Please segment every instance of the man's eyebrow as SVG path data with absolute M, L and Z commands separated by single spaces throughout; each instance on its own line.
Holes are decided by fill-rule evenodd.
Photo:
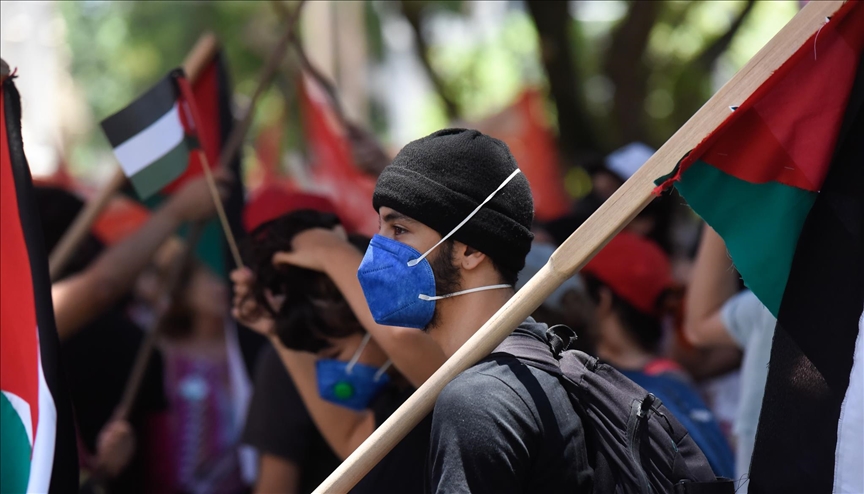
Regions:
M 403 221 L 411 223 L 416 223 L 416 221 L 400 213 L 394 211 L 388 213 L 382 217 L 382 220 L 386 222 Z

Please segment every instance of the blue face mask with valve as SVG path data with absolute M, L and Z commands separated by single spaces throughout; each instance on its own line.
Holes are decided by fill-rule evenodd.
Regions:
M 353 410 L 360 411 L 368 408 L 370 403 L 391 380 L 385 372 L 392 362 L 388 360 L 380 369 L 357 362 L 371 337 L 367 332 L 351 360 L 347 362 L 333 359 L 319 359 L 316 364 L 316 376 L 320 397 L 327 401 Z
M 475 292 L 495 289 L 512 288 L 512 285 L 502 284 L 479 287 L 442 295 L 436 295 L 435 277 L 427 256 L 449 238 L 465 224 L 487 203 L 521 171 L 517 168 L 511 175 L 459 224 L 424 254 L 405 244 L 389 238 L 377 235 L 373 237 L 358 270 L 358 278 L 371 312 L 376 323 L 383 325 L 425 329 L 434 316 L 436 300 L 448 298 Z

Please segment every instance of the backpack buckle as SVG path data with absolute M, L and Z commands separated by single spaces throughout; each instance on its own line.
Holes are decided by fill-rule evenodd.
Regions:
M 577 339 L 576 333 L 570 328 L 568 326 L 559 324 L 548 328 L 546 332 L 547 339 L 553 354 L 556 359 L 558 359 L 561 353 L 569 348 Z

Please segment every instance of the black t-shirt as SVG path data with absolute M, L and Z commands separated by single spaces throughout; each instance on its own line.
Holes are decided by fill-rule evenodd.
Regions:
M 341 462 L 327 444 L 312 421 L 290 376 L 272 346 L 262 352 L 255 377 L 254 388 L 242 441 L 263 453 L 271 454 L 296 463 L 301 471 L 300 492 L 312 492 Z M 377 494 L 398 493 L 410 494 L 422 492 L 426 457 L 428 450 L 431 417 L 427 417 L 357 484 L 351 492 Z M 391 384 L 374 399 L 370 406 L 374 414 L 376 427 L 385 421 L 415 390 Z
M 312 421 L 292 380 L 274 348 L 269 345 L 262 350 L 255 374 L 253 394 L 249 408 L 242 442 L 253 447 L 261 453 L 273 455 L 296 464 L 300 471 L 299 493 L 312 492 L 341 462 L 325 441 Z
M 136 357 L 145 335 L 123 312 L 119 306 L 104 313 L 80 331 L 61 344 L 60 349 L 61 362 L 69 387 L 79 436 L 90 453 L 94 453 L 98 434 L 111 417 L 123 394 Z M 149 414 L 162 411 L 167 407 L 164 391 L 162 356 L 157 352 L 153 352 L 129 419 L 137 438 L 136 455 L 121 476 L 111 483 L 115 492 L 139 492 L 143 483 L 143 464 L 147 419 Z
M 355 487 L 350 493 L 354 494 L 411 494 L 423 492 L 430 433 L 432 423 L 431 414 L 426 417 L 369 472 Z M 385 389 L 373 402 L 371 406 L 375 416 L 376 429 L 380 425 L 407 400 L 414 391 L 412 387 L 402 388 L 392 385 Z
M 555 376 L 523 364 L 513 357 L 498 356 L 483 361 L 463 372 L 447 385 L 437 399 L 432 416 L 431 441 L 428 460 L 429 492 L 496 492 L 588 493 L 592 491 L 592 470 L 588 462 L 583 425 L 573 408 L 566 391 Z M 535 323 L 530 317 L 513 333 L 545 340 L 546 325 Z

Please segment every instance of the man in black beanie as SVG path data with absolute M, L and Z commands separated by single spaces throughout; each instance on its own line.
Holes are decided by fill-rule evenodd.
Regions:
M 350 254 L 336 233 L 312 230 L 294 238 L 293 251 L 281 257 L 285 262 L 327 272 L 331 277 L 352 265 L 358 266 L 356 291 L 362 289 L 373 319 L 380 325 L 424 329 L 449 357 L 512 297 L 518 273 L 523 267 L 532 239 L 533 202 L 529 185 L 505 143 L 472 130 L 446 129 L 407 144 L 379 177 L 372 202 L 380 217 L 380 230 L 361 261 L 348 262 Z M 439 395 L 433 413 L 427 468 L 427 490 L 434 492 L 589 492 L 592 488 L 592 470 L 588 463 L 583 426 L 558 378 L 528 366 L 511 357 L 502 356 L 481 362 L 457 376 Z M 546 342 L 545 326 L 529 318 L 514 330 L 514 337 L 530 337 Z M 357 294 L 345 293 L 346 300 Z

